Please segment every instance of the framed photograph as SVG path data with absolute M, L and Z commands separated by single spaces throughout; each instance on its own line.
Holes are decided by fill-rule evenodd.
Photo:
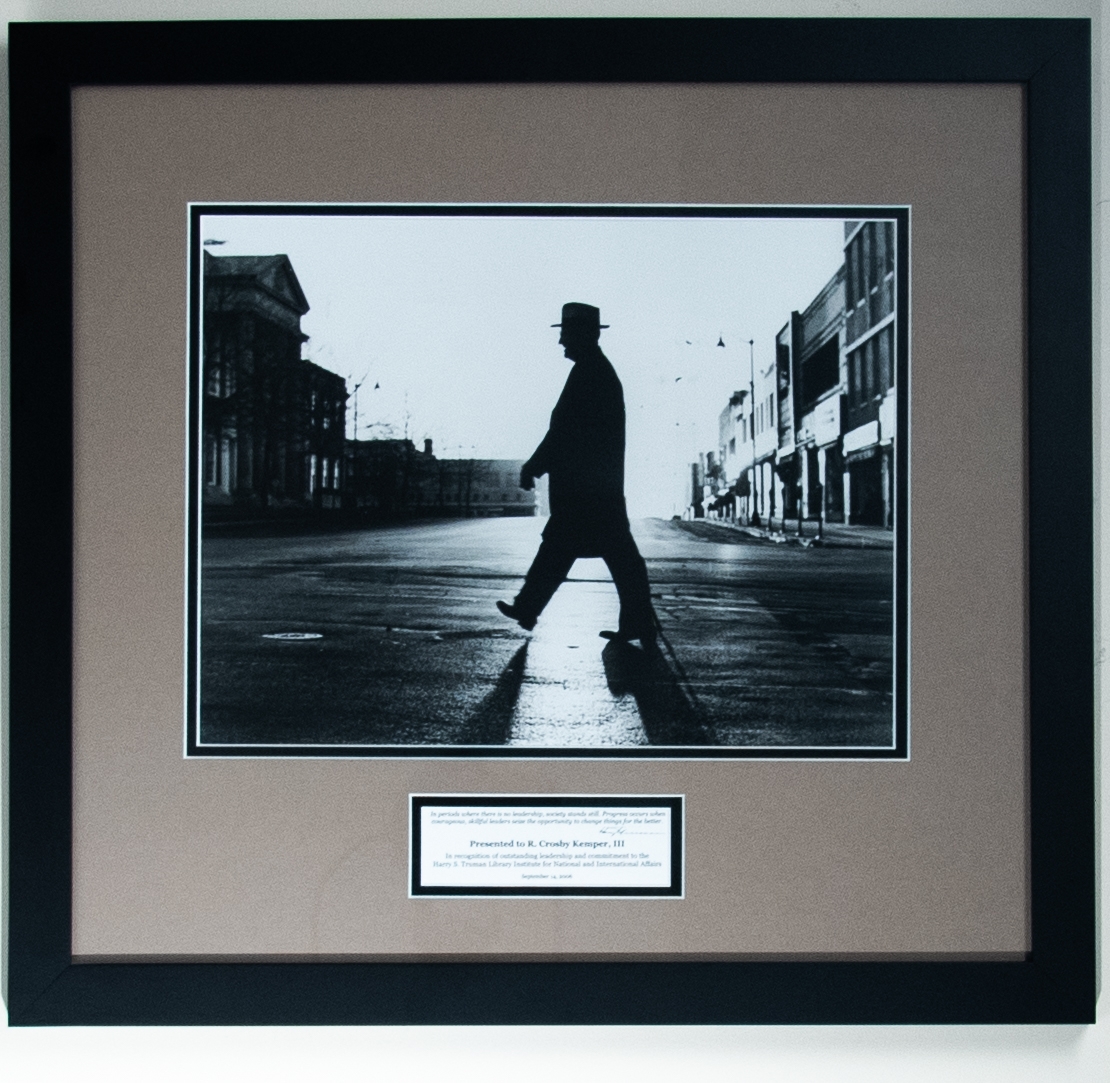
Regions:
M 678 20 L 13 25 L 12 32 L 12 572 L 9 1011 L 12 1023 L 419 1023 L 1078 1022 L 1094 1018 L 1094 931 L 1089 24 L 1081 20 Z
M 909 208 L 265 204 L 190 207 L 189 755 L 906 758 L 906 465 L 895 434 L 908 420 Z M 611 299 L 585 358 L 559 345 L 574 324 L 552 330 L 545 297 L 576 290 Z M 628 359 L 623 382 L 599 343 Z M 614 390 L 606 410 L 595 409 L 603 374 Z M 365 356 L 366 371 L 345 377 L 338 370 Z M 515 616 L 494 607 L 516 593 Z M 555 364 L 525 362 L 555 350 Z

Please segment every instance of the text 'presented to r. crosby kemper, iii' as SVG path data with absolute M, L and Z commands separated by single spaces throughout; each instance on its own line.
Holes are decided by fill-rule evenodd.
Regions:
M 423 889 L 528 889 L 604 889 L 667 889 L 672 887 L 673 809 L 668 805 L 634 807 L 598 805 L 562 806 L 529 805 L 427 804 L 415 809 L 419 817 L 419 883 Z

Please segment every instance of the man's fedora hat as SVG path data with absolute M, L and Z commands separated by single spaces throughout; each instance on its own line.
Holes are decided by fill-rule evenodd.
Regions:
M 600 325 L 600 312 L 597 307 L 583 303 L 571 302 L 563 305 L 561 322 L 550 326 L 559 327 L 573 326 L 596 330 L 605 329 L 611 325 Z

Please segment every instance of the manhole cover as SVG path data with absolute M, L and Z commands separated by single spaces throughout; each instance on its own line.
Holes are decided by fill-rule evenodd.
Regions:
M 322 638 L 322 633 L 308 632 L 284 632 L 280 633 L 275 633 L 263 634 L 263 638 L 282 640 L 291 640 L 295 641 L 304 640 L 310 640 Z

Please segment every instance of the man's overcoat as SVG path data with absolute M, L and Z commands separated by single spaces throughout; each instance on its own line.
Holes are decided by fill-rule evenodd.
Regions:
M 548 474 L 551 518 L 544 532 L 545 539 L 565 544 L 580 556 L 600 555 L 615 534 L 629 530 L 624 495 L 625 417 L 622 385 L 608 358 L 599 349 L 575 362 L 551 417 L 549 430 L 525 468 L 536 476 Z

